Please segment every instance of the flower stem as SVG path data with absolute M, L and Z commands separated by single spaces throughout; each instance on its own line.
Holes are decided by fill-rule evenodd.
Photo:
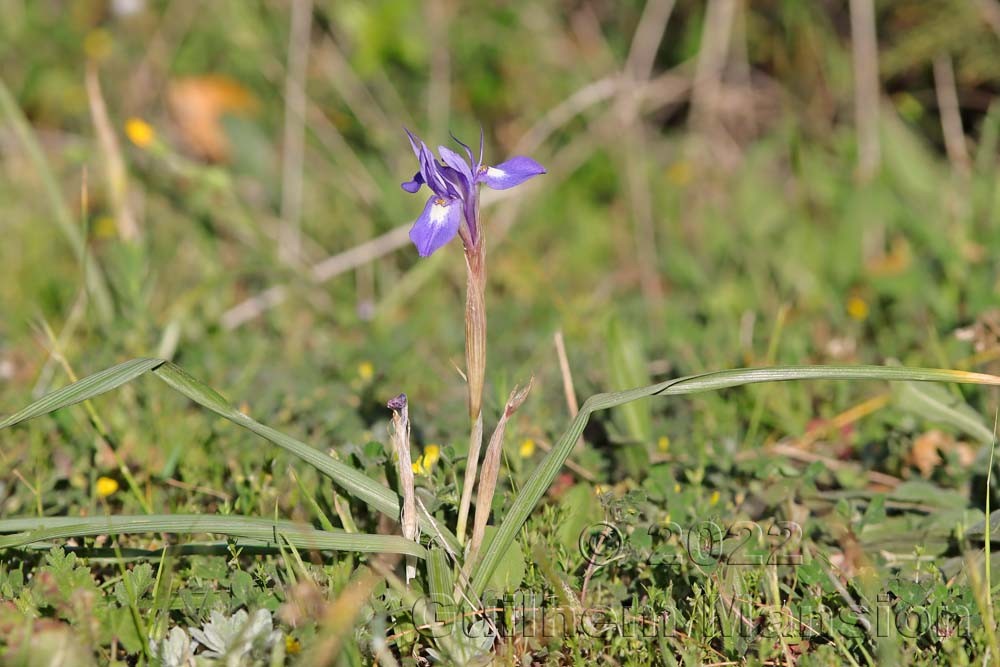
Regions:
M 467 463 L 457 526 L 457 536 L 460 542 L 464 542 L 473 488 L 475 482 L 482 442 L 483 425 L 482 420 L 482 397 L 485 374 L 487 329 L 485 302 L 486 270 L 484 242 L 481 236 L 474 243 L 466 246 L 467 282 L 466 317 L 466 371 L 468 386 L 468 400 L 470 420 L 472 424 Z

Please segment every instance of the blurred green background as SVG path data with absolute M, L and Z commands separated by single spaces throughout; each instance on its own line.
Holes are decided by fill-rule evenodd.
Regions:
M 485 133 L 488 162 L 526 153 L 548 167 L 548 174 L 502 197 L 484 195 L 490 267 L 488 413 L 495 416 L 511 386 L 534 373 L 537 388 L 512 429 L 511 443 L 556 437 L 569 417 L 552 334 L 562 330 L 578 396 L 706 370 L 764 364 L 899 363 L 993 372 L 1000 370 L 1000 235 L 996 162 L 1000 132 L 1000 4 L 995 0 L 511 1 L 91 0 L 0 0 L 0 412 L 11 413 L 37 395 L 130 357 L 167 356 L 267 423 L 347 456 L 385 437 L 386 399 L 404 390 L 410 397 L 416 444 L 441 443 L 447 459 L 462 456 L 466 429 L 463 359 L 464 268 L 457 244 L 421 261 L 405 235 L 424 203 L 398 187 L 416 170 L 403 126 L 435 146 Z M 98 401 L 121 455 L 158 508 L 214 510 L 217 503 L 189 486 L 219 489 L 243 512 L 301 514 L 300 488 L 266 457 L 246 457 L 248 440 L 147 382 Z M 672 456 L 701 472 L 714 455 L 795 436 L 874 395 L 871 388 L 819 383 L 694 397 L 597 420 L 579 462 L 598 479 L 620 479 L 620 462 L 601 448 L 626 440 L 670 438 Z M 93 479 L 117 466 L 81 413 L 65 412 L 52 422 L 1 436 L 0 515 L 94 511 Z M 834 454 L 899 477 L 921 474 L 949 488 L 966 483 L 969 471 L 955 460 L 928 472 L 911 458 L 912 441 L 926 429 L 921 419 L 878 408 Z M 984 392 L 966 397 L 981 414 L 993 414 Z M 531 466 L 515 459 L 515 478 Z
M 526 152 L 550 168 L 548 176 L 485 209 L 491 258 L 491 380 L 499 395 L 511 379 L 535 371 L 556 410 L 560 390 L 550 334 L 562 328 L 582 396 L 608 385 L 604 355 L 609 320 L 622 320 L 658 376 L 759 363 L 885 362 L 960 367 L 996 341 L 985 325 L 982 341 L 956 340 L 953 331 L 988 316 L 998 296 L 996 194 L 998 9 L 994 2 L 875 2 L 876 59 L 853 51 L 847 3 L 635 2 L 317 2 L 301 11 L 306 39 L 290 39 L 292 8 L 286 2 L 5 1 L 0 43 L 4 87 L 2 200 L 4 215 L 0 397 L 8 408 L 52 381 L 47 322 L 71 364 L 86 373 L 126 357 L 164 352 L 232 395 L 252 398 L 266 414 L 315 392 L 332 392 L 356 379 L 358 362 L 373 363 L 372 401 L 405 389 L 427 413 L 421 426 L 443 437 L 460 402 L 462 260 L 456 246 L 422 263 L 397 227 L 414 219 L 422 202 L 397 187 L 415 168 L 401 127 L 409 126 L 434 146 L 454 134 L 471 143 L 482 126 L 491 158 Z M 91 271 L 107 286 L 112 312 L 104 317 L 82 291 L 84 244 Z M 301 227 L 300 253 L 282 257 L 281 229 Z M 282 304 L 258 309 L 254 296 L 280 285 Z M 324 395 L 323 420 L 340 411 L 333 395 Z M 139 146 L 125 132 L 130 118 L 139 123 Z M 808 414 L 781 426 L 801 429 Z M 86 88 L 88 67 L 100 87 Z

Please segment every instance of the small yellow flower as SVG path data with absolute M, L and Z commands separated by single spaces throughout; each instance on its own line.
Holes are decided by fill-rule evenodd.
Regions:
M 155 141 L 156 137 L 155 131 L 148 123 L 141 119 L 132 117 L 126 122 L 125 131 L 130 141 L 136 146 L 144 149 L 149 147 Z
M 673 489 L 674 493 L 680 493 L 681 489 L 680 484 L 676 482 Z
M 436 444 L 428 444 L 424 449 L 424 454 L 411 463 L 411 468 L 414 474 L 425 475 L 430 474 L 431 469 L 440 457 L 440 447 Z
M 299 640 L 289 635 L 285 635 L 285 650 L 287 655 L 298 655 L 301 651 L 301 644 Z
M 668 453 L 670 445 L 670 440 L 668 436 L 662 436 L 658 439 L 657 446 L 658 450 L 662 453 Z
M 865 300 L 856 295 L 849 298 L 847 302 L 847 311 L 850 317 L 857 321 L 863 321 L 868 317 L 869 311 L 869 307 Z
M 363 361 L 358 364 L 357 371 L 361 381 L 368 382 L 374 377 L 374 367 L 372 363 L 368 361 Z
M 523 458 L 529 458 L 533 456 L 536 448 L 536 442 L 532 439 L 529 438 L 522 441 L 519 448 L 519 455 Z
M 424 458 L 425 457 L 421 456 L 411 463 L 411 468 L 414 474 L 422 475 L 427 473 L 430 469 L 424 466 Z
M 428 469 L 434 465 L 440 458 L 440 446 L 436 444 L 429 444 L 425 446 L 423 456 L 424 464 Z
M 602 485 L 598 484 L 594 487 L 595 496 L 596 495 L 601 495 L 606 492 L 607 489 Z
M 119 488 L 119 484 L 115 479 L 101 475 L 96 481 L 95 490 L 99 498 L 106 498 L 117 492 Z
M 711 496 L 710 495 L 709 504 L 712 506 L 717 505 L 721 497 L 720 492 L 717 490 L 713 492 Z

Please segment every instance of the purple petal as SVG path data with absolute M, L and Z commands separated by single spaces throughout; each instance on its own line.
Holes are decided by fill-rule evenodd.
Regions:
M 475 168 L 476 164 L 471 148 L 460 140 L 452 133 L 450 136 L 457 144 L 463 148 L 468 158 L 469 164 Z
M 416 193 L 425 182 L 422 173 L 418 171 L 414 176 L 412 180 L 401 184 L 402 189 L 410 193 Z
M 476 168 L 477 173 L 483 163 L 484 153 L 484 131 L 481 125 L 480 132 L 480 137 L 479 156 Z
M 450 167 L 464 177 L 466 184 L 466 189 L 471 186 L 474 179 L 469 162 L 463 159 L 460 155 L 444 146 L 439 146 L 439 154 L 446 165 Z
M 411 240 L 417 248 L 420 256 L 427 257 L 447 243 L 457 234 L 462 216 L 462 204 L 460 200 L 430 197 L 422 213 L 411 229 L 409 235 Z
M 484 183 L 489 187 L 496 190 L 502 190 L 516 186 L 537 175 L 546 173 L 545 169 L 538 163 L 530 158 L 522 156 L 516 156 L 498 165 L 481 168 L 478 180 Z
M 408 130 L 404 128 L 414 152 L 418 159 L 423 180 L 432 191 L 439 196 L 444 196 L 452 194 L 447 183 L 438 171 L 438 164 L 432 153 L 426 144 Z

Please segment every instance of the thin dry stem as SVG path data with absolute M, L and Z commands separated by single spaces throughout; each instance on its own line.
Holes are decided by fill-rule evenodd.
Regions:
M 86 69 L 85 84 L 89 102 L 93 124 L 105 159 L 106 175 L 110 197 L 114 211 L 118 234 L 123 241 L 131 243 L 139 241 L 140 231 L 128 201 L 127 173 L 119 141 L 113 129 L 101 88 L 97 68 L 93 63 L 89 63 Z
M 478 464 L 482 443 L 483 424 L 481 411 L 471 429 L 469 449 L 463 483 L 463 487 L 456 530 L 456 535 L 460 543 L 464 543 L 467 524 L 472 494 L 478 469 Z
M 474 563 L 484 538 L 486 525 L 489 517 L 498 479 L 503 442 L 506 426 L 510 418 L 525 401 L 533 385 L 532 377 L 524 388 L 515 387 L 510 394 L 504 410 L 491 438 L 485 455 L 479 482 L 472 536 L 466 561 L 467 565 Z
M 303 190 L 303 172 L 305 125 L 307 102 L 305 81 L 309 50 L 312 9 L 312 0 L 292 0 L 285 92 L 284 137 L 281 214 L 282 222 L 279 232 L 279 252 L 283 260 L 294 264 L 301 254 L 301 221 Z
M 970 175 L 971 170 L 970 163 L 962 121 L 952 60 L 947 54 L 941 54 L 933 61 L 933 68 L 936 94 L 947 155 L 955 170 L 964 176 Z
M 850 0 L 850 12 L 855 91 L 855 112 L 859 153 L 858 176 L 862 182 L 870 181 L 879 168 L 881 151 L 878 130 L 878 113 L 879 91 L 877 42 L 874 5 L 873 0 Z
M 554 335 L 554 340 L 561 373 L 564 392 L 569 413 L 571 418 L 575 418 L 579 410 L 573 379 L 565 347 L 564 338 L 561 330 L 557 330 Z M 583 447 L 584 443 L 582 434 L 578 439 L 576 445 L 577 449 Z
M 487 324 L 485 299 L 486 271 L 485 255 L 483 239 L 481 237 L 478 243 L 466 250 L 467 277 L 466 322 L 466 374 L 468 383 L 470 420 L 475 421 L 481 412 L 482 395 L 485 377 Z
M 417 541 L 419 537 L 419 531 L 414 484 L 414 477 L 410 452 L 410 426 L 407 401 L 405 394 L 401 394 L 389 402 L 388 406 L 393 410 L 393 424 L 392 441 L 397 460 L 400 489 L 403 500 L 401 515 L 401 525 L 403 537 L 410 540 Z M 407 556 L 406 579 L 408 584 L 416 575 L 416 563 L 413 557 Z

